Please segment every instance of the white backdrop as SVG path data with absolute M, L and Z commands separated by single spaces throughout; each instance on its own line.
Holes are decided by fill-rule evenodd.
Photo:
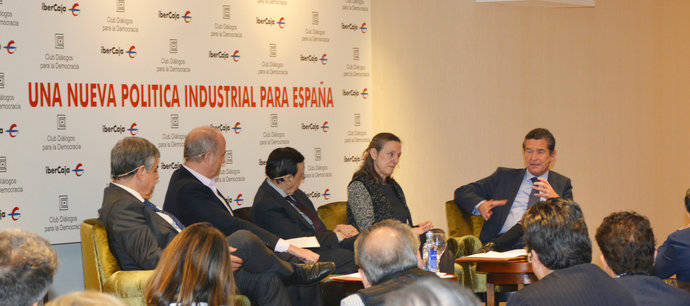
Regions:
M 133 1 L 129 0 L 69 1 L 61 0 L 45 2 L 0 0 L 0 207 L 0 228 L 19 227 L 41 234 L 55 244 L 79 241 L 79 225 L 83 219 L 96 217 L 101 203 L 103 189 L 109 181 L 109 151 L 117 140 L 130 135 L 146 137 L 161 149 L 161 177 L 152 201 L 161 207 L 171 172 L 182 163 L 182 142 L 187 132 L 198 125 L 213 125 L 222 130 L 227 140 L 227 161 L 218 180 L 220 189 L 237 208 L 251 205 L 255 191 L 264 177 L 263 164 L 269 152 L 278 146 L 292 146 L 306 156 L 307 178 L 301 189 L 309 194 L 316 206 L 346 198 L 346 186 L 371 136 L 370 46 L 369 21 L 369 4 L 361 0 L 327 1 L 265 0 L 245 1 Z

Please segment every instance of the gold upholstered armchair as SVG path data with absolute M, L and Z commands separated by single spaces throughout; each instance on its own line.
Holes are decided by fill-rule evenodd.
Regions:
M 145 305 L 143 297 L 144 289 L 146 283 L 152 274 L 154 270 L 136 271 L 122 271 L 117 260 L 110 250 L 107 233 L 102 222 L 97 219 L 86 219 L 81 225 L 81 236 L 84 278 L 85 290 L 95 290 L 112 294 L 120 298 L 128 305 Z
M 153 273 L 153 270 L 133 271 L 122 271 L 117 260 L 110 250 L 108 241 L 107 232 L 102 223 L 97 219 L 85 219 L 81 225 L 81 236 L 84 278 L 85 290 L 95 290 L 112 294 L 118 297 L 128 305 L 145 305 L 144 298 L 144 290 L 146 283 Z M 235 306 L 250 306 L 251 304 L 248 298 L 242 295 L 235 295 Z
M 348 224 L 347 213 L 347 201 L 340 201 L 338 202 L 334 202 L 323 205 L 317 208 L 318 215 L 325 225 L 328 230 L 333 230 L 337 224 Z
M 455 258 L 471 255 L 476 253 L 482 245 L 478 237 L 484 222 L 483 217 L 467 214 L 459 208 L 453 200 L 445 202 L 445 206 L 448 228 L 448 238 L 456 241 L 458 245 L 457 252 Z M 455 273 L 458 277 L 460 283 L 475 292 L 482 292 L 486 291 L 486 275 L 476 273 L 476 265 L 467 263 L 459 264 L 455 263 Z

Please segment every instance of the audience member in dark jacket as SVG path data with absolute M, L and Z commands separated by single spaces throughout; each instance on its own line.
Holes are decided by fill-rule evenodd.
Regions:
M 690 305 L 690 293 L 670 286 L 656 276 L 652 276 L 653 269 L 655 242 L 653 232 L 649 220 L 645 217 L 633 212 L 615 212 L 605 218 L 596 233 L 596 239 L 602 253 L 601 258 L 605 271 L 613 277 L 631 293 L 638 305 Z
M 540 280 L 513 294 L 508 300 L 508 305 L 634 305 L 635 301 L 628 291 L 591 262 L 591 243 L 582 212 L 577 204 L 563 198 L 554 198 L 536 204 L 528 210 L 522 220 L 525 242 L 533 271 Z

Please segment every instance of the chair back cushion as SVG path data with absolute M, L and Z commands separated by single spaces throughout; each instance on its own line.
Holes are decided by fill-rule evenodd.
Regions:
M 85 289 L 103 291 L 106 282 L 110 276 L 121 269 L 117 260 L 110 250 L 107 233 L 102 222 L 95 218 L 84 220 L 81 225 L 81 235 L 84 277 Z
M 455 202 L 451 200 L 452 201 L 447 201 L 445 205 L 447 221 L 449 233 L 449 237 L 460 237 L 466 235 L 473 235 L 478 237 L 481 231 L 484 221 L 482 217 L 467 214 L 459 208 Z
M 339 202 L 334 202 L 323 205 L 317 208 L 317 211 L 319 216 L 326 226 L 327 230 L 333 230 L 337 224 L 348 224 L 347 215 L 347 201 L 341 201 Z

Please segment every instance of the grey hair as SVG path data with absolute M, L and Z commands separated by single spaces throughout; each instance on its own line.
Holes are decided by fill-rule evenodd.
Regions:
M 18 229 L 8 229 L 0 232 L 0 302 L 4 305 L 30 305 L 42 299 L 45 295 L 53 281 L 53 277 L 57 269 L 58 263 L 57 255 L 47 240 L 35 234 Z
M 385 302 L 385 306 L 424 306 L 428 305 L 447 306 L 463 305 L 474 306 L 478 306 L 482 305 L 473 292 L 464 287 L 460 287 L 455 281 L 445 280 L 433 276 L 421 279 L 386 295 Z
M 198 161 L 202 159 L 204 154 L 217 151 L 220 144 L 219 143 L 217 135 L 220 133 L 218 129 L 211 127 L 199 127 L 191 131 L 185 138 L 183 154 L 185 161 Z
M 412 233 L 411 228 L 407 225 L 395 220 L 387 219 L 373 225 L 367 230 L 361 232 L 355 243 L 355 259 L 357 264 L 363 271 L 368 280 L 373 284 L 377 284 L 382 278 L 388 275 L 406 270 L 417 265 L 417 253 L 420 243 L 418 237 Z
M 127 177 L 133 175 L 138 167 L 143 165 L 148 171 L 154 166 L 155 162 L 160 156 L 159 150 L 150 142 L 143 138 L 130 136 L 119 140 L 111 150 L 111 178 L 116 179 Z

